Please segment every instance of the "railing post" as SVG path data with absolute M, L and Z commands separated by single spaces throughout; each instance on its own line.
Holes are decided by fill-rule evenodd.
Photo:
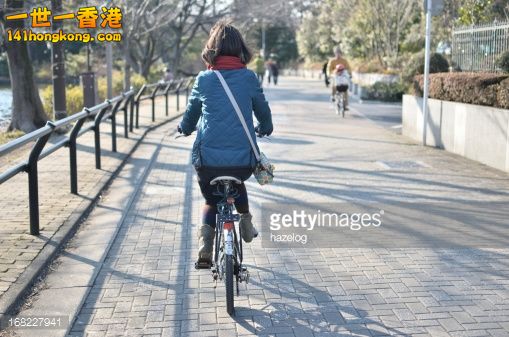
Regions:
M 168 116 L 169 114 L 169 106 L 168 97 L 168 93 L 166 90 L 165 95 L 165 116 Z
M 29 196 L 30 229 L 30 235 L 39 235 L 40 231 L 39 206 L 38 191 L 38 163 L 39 157 L 44 147 L 51 135 L 53 131 L 39 138 L 30 153 L 26 169 L 28 174 Z M 46 125 L 54 129 L 54 124 L 49 120 Z
M 169 108 L 168 93 L 173 81 L 170 81 L 166 87 L 164 91 L 165 99 L 165 115 L 168 116 L 169 114 Z
M 136 122 L 135 127 L 138 128 L 139 128 L 139 117 L 140 103 L 138 99 L 136 102 Z
M 156 94 L 159 88 L 159 85 L 157 85 L 153 91 L 150 98 L 151 98 L 152 114 L 152 122 L 155 122 L 155 102 Z
M 128 138 L 128 130 L 129 126 L 128 121 L 128 108 L 129 104 L 130 96 L 128 96 L 123 99 L 125 99 L 124 104 L 122 108 L 123 113 L 124 117 L 124 138 Z
M 189 100 L 189 91 L 190 83 L 191 83 L 189 80 L 186 86 L 186 105 L 188 104 Z
M 178 88 L 176 92 L 176 97 L 177 107 L 177 111 L 180 111 L 180 88 Z
M 130 114 L 130 120 L 129 131 L 132 132 L 133 132 L 134 120 L 134 96 L 132 96 L 130 100 L 129 106 Z
M 130 129 L 129 118 L 130 113 L 132 109 L 132 105 L 133 89 L 134 88 L 130 87 L 129 93 L 130 94 L 125 97 L 125 100 L 122 109 L 124 113 L 124 137 L 126 138 L 130 137 L 128 135 L 129 130 L 132 131 L 132 129 Z M 132 122 L 132 118 L 131 116 L 131 120 Z
M 100 110 L 100 111 L 95 117 L 94 122 L 94 126 L 93 131 L 94 129 L 95 151 L 95 155 L 96 169 L 101 169 L 101 156 L 100 135 L 100 124 L 104 115 L 106 112 L 110 107 L 110 105 L 109 105 L 104 108 Z
M 116 132 L 116 114 L 120 105 L 122 102 L 122 100 L 120 100 L 116 102 L 111 111 L 110 117 L 111 121 L 112 131 L 112 152 L 117 152 Z
M 146 88 L 146 84 L 144 84 L 140 89 L 136 95 L 135 98 L 136 109 L 135 126 L 137 128 L 139 128 L 139 119 L 140 101 L 141 97 Z
M 88 114 L 76 122 L 70 133 L 69 138 L 70 163 L 70 177 L 71 193 L 77 195 L 78 193 L 78 189 L 77 166 L 77 137 L 87 117 L 89 116 L 90 112 L 87 108 L 83 108 Z

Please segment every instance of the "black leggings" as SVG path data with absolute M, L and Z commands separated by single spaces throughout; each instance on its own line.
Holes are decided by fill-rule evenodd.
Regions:
M 246 188 L 244 182 L 246 180 L 252 175 L 252 168 L 228 168 L 224 169 L 214 168 L 205 168 L 196 168 L 199 186 L 202 194 L 205 200 L 205 205 L 202 214 L 202 224 L 206 224 L 215 228 L 216 224 L 217 204 L 221 199 L 222 197 L 213 193 L 217 191 L 219 185 L 210 185 L 210 181 L 219 176 L 232 176 L 241 180 L 242 184 L 238 185 L 234 185 L 238 195 L 235 200 L 235 208 L 240 213 L 249 213 L 249 208 L 248 197 Z

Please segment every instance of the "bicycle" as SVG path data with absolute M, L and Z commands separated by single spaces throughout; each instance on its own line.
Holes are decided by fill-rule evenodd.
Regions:
M 234 202 L 238 194 L 233 184 L 242 184 L 241 180 L 232 176 L 219 176 L 210 181 L 210 185 L 218 185 L 215 194 L 221 196 L 221 200 L 217 204 L 216 224 L 215 235 L 214 253 L 212 265 L 208 264 L 195 264 L 195 269 L 211 269 L 214 282 L 217 284 L 218 280 L 224 281 L 225 285 L 227 314 L 234 316 L 234 276 L 236 283 L 237 296 L 240 295 L 240 283 L 244 282 L 249 283 L 249 271 L 242 265 L 243 259 L 242 230 L 238 225 L 238 235 L 236 228 L 235 223 L 240 221 L 240 215 L 234 213 Z M 178 134 L 175 139 L 189 136 L 184 134 Z M 264 137 L 265 135 L 260 134 L 257 128 L 255 128 L 258 137 Z M 257 232 L 254 237 L 258 236 Z
M 234 315 L 234 276 L 236 281 L 237 297 L 240 293 L 240 289 L 239 284 L 243 282 L 249 283 L 249 271 L 242 265 L 243 259 L 242 235 L 240 225 L 238 228 L 238 234 L 234 223 L 240 220 L 239 214 L 234 214 L 234 203 L 237 193 L 232 184 L 241 184 L 243 181 L 231 176 L 220 176 L 213 179 L 209 184 L 217 186 L 216 194 L 222 196 L 221 200 L 217 205 L 218 212 L 216 216 L 215 246 L 214 251 L 213 265 L 211 269 L 213 278 L 217 285 L 218 280 L 224 281 L 226 293 L 226 301 L 227 311 L 229 315 Z
M 335 100 L 335 104 L 336 114 L 338 115 L 342 115 L 343 119 L 345 116 L 345 98 L 344 94 L 345 95 L 348 89 L 348 86 L 342 85 L 336 87 Z

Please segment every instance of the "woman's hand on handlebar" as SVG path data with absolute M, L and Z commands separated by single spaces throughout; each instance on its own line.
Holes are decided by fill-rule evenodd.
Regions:
M 272 132 L 273 131 L 263 133 L 261 132 L 260 131 L 259 125 L 256 125 L 254 129 L 257 136 L 257 137 L 261 138 L 263 137 L 270 136 Z
M 191 134 L 188 134 L 184 133 L 181 127 L 180 122 L 177 126 L 177 130 L 178 134 L 175 138 L 176 139 L 182 137 L 186 137 L 190 135 Z

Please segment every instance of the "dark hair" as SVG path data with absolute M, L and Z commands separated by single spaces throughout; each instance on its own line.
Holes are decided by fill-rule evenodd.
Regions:
M 210 65 L 214 65 L 215 61 L 218 56 L 235 56 L 240 58 L 243 64 L 248 64 L 252 58 L 252 53 L 246 44 L 239 30 L 232 25 L 229 21 L 223 20 L 219 20 L 212 28 L 209 35 L 209 38 L 202 52 L 202 57 L 203 61 Z

